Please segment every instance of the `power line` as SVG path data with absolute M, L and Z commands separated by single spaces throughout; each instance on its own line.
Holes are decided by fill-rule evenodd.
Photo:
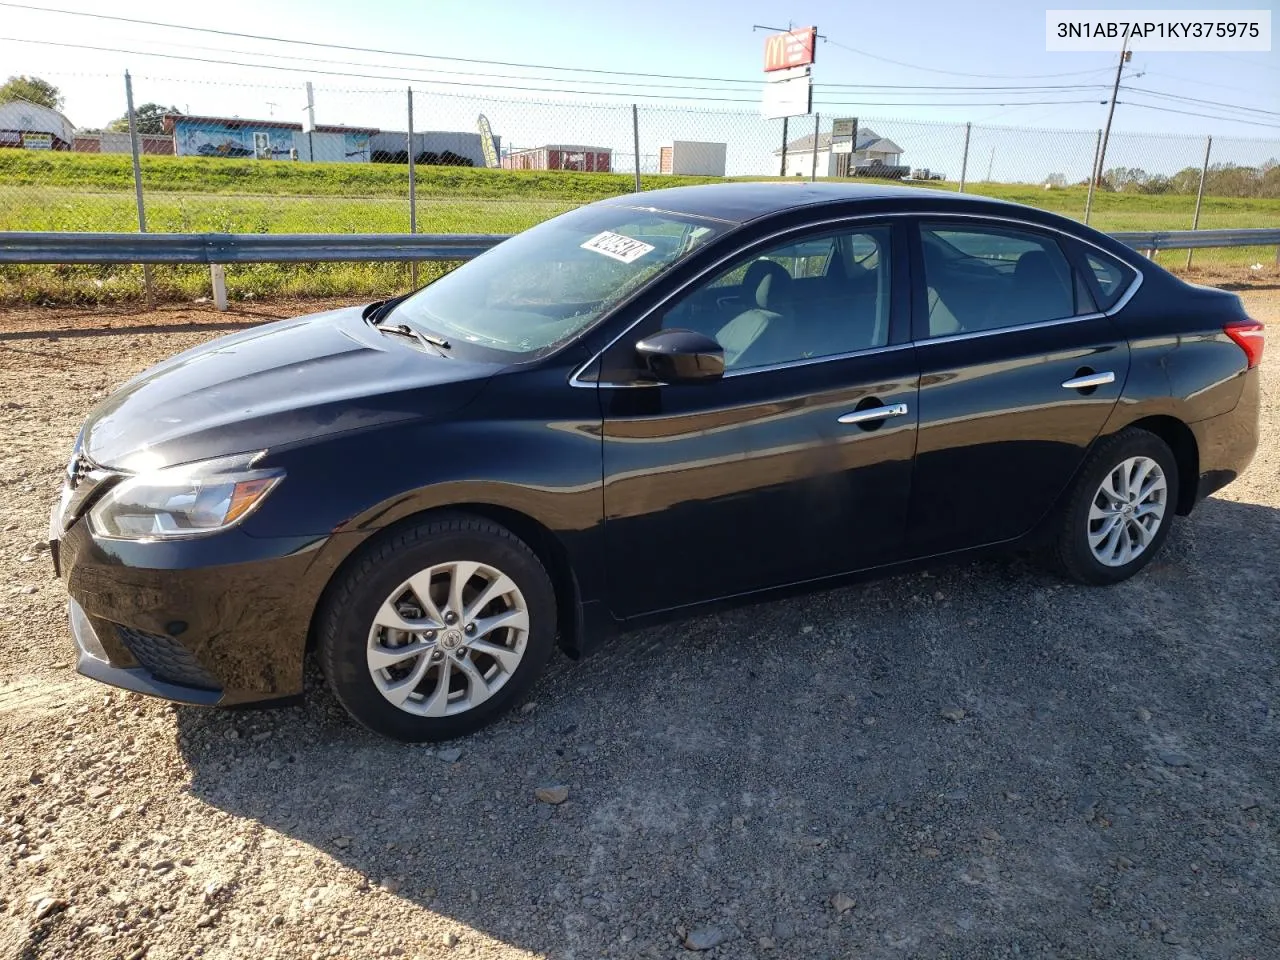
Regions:
M 116 53 L 181 61 L 293 73 L 346 77 L 357 77 L 363 79 L 440 84 L 450 86 L 487 87 L 502 89 L 504 85 L 466 82 L 453 82 L 418 76 L 357 73 L 349 70 L 329 70 L 313 67 L 300 67 L 216 59 L 103 46 L 0 36 L 0 41 L 23 43 L 55 47 Z M 517 89 L 539 92 L 572 93 L 600 96 L 605 92 L 599 91 L 554 88 L 522 87 Z M 675 97 L 675 99 L 702 100 L 741 103 L 758 103 L 757 99 L 702 97 Z M 647 94 L 629 91 L 619 91 L 618 96 L 672 99 L 673 94 Z
M 456 57 L 323 42 L 172 23 L 82 11 L 42 7 L 3 0 L 0 7 L 87 18 L 262 41 L 429 60 L 540 70 L 660 79 L 682 80 L 759 86 L 760 80 L 689 75 L 681 75 L 575 67 Z M 1100 73 L 1107 68 L 1046 74 L 1009 75 L 969 73 L 931 68 L 886 58 L 824 38 L 826 42 L 861 55 L 906 67 L 941 74 L 991 79 L 1029 79 L 1087 75 Z M 861 87 L 873 85 L 829 84 L 830 87 Z
M 1110 70 L 1109 66 L 1086 70 L 1044 74 L 1024 74 L 1016 75 L 975 73 L 934 68 L 892 59 L 855 48 L 824 37 L 826 43 L 871 59 L 917 70 L 947 75 L 987 79 L 1040 79 L 1095 74 Z
M 1212 87 L 1240 92 L 1255 93 L 1257 88 L 1244 87 L 1219 83 L 1172 74 L 1165 72 L 1148 70 L 1144 69 L 1139 75 L 1157 76 L 1195 84 L 1201 86 Z
M 1226 108 L 1236 111 L 1245 111 L 1262 114 L 1274 117 L 1280 117 L 1280 111 L 1276 111 L 1180 95 L 1137 87 L 1122 85 L 1122 89 L 1157 97 L 1173 100 Z
M 874 84 L 815 84 L 814 90 L 880 91 L 885 95 L 916 95 L 920 93 L 941 96 L 984 94 L 989 91 L 1015 93 L 1064 94 L 1103 85 L 1075 85 L 1003 86 L 999 85 L 963 86 Z M 748 91 L 683 84 L 644 83 L 573 78 L 486 73 L 446 68 L 412 68 L 415 72 L 444 73 L 451 77 L 455 76 L 551 83 L 576 83 L 633 89 L 640 85 L 647 89 L 691 90 L 710 92 L 743 93 Z M 365 69 L 385 69 L 386 65 L 363 62 L 311 57 L 190 44 L 169 44 L 169 49 L 194 50 L 236 56 L 264 57 L 332 66 L 347 66 Z M 153 42 L 138 37 L 137 43 Z
M 1187 111 L 1173 108 L 1127 100 L 1125 101 L 1116 101 L 1125 105 L 1164 112 L 1189 116 L 1200 117 L 1254 126 L 1276 129 L 1280 129 L 1280 124 L 1270 124 L 1257 121 L 1228 117 L 1224 117 L 1220 114 L 1211 114 Z
M 758 104 L 758 99 L 646 93 L 632 90 L 607 91 L 527 86 L 513 87 L 509 85 L 440 80 L 435 78 L 409 77 L 401 75 L 371 74 L 225 60 L 111 47 L 0 36 L 0 41 L 116 53 L 245 68 L 405 82 L 415 82 L 456 87 L 504 89 L 531 92 L 576 94 L 591 96 L 609 95 L 629 98 L 668 99 L 729 103 Z M 981 100 L 969 102 L 847 101 L 823 101 L 823 106 L 888 106 L 921 107 L 1047 105 L 1095 102 L 1088 100 L 1066 101 L 1062 100 L 1004 101 Z
M 314 41 L 163 22 L 83 11 L 50 8 L 11 2 L 0 2 L 1 7 L 88 18 L 170 29 L 271 42 L 411 58 L 532 69 L 648 78 L 705 81 L 740 84 L 759 84 L 757 80 L 685 75 L 677 75 L 525 63 L 456 57 Z

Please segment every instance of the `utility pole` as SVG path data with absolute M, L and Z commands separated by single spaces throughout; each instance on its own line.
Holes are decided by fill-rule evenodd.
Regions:
M 1122 49 L 1120 55 L 1102 139 L 1098 153 L 1097 166 L 1094 172 L 1095 184 L 1101 185 L 1107 147 L 1120 83 L 1124 65 L 1132 57 L 1131 52 L 1127 50 L 1127 35 L 1122 42 Z
M 306 98 L 308 150 L 308 155 L 307 159 L 310 161 L 315 161 L 314 152 L 313 132 L 315 124 L 315 107 L 313 86 L 311 80 L 305 83 Z
M 407 89 L 407 147 L 410 225 L 410 234 L 416 234 L 417 227 L 414 140 L 413 90 L 410 85 Z M 410 261 L 410 270 L 411 288 L 416 290 L 418 283 L 418 261 Z
M 788 117 L 783 117 L 781 157 L 781 164 L 780 175 L 786 177 L 786 168 L 788 140 Z
M 137 127 L 130 73 L 126 70 L 124 75 L 128 122 L 128 131 L 130 140 L 137 216 L 140 233 L 147 234 L 147 226 L 144 199 L 142 175 L 140 165 L 140 142 Z M 147 310 L 154 310 L 155 300 L 151 264 L 143 262 L 143 273 L 145 301 Z

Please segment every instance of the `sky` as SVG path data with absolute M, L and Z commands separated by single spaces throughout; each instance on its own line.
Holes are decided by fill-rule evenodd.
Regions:
M 102 126 L 123 113 L 123 71 L 133 72 L 136 102 L 164 101 L 187 112 L 303 120 L 306 80 L 314 83 L 317 121 L 404 129 L 404 89 L 412 82 L 419 128 L 474 130 L 476 114 L 484 111 L 507 144 L 570 142 L 615 146 L 629 141 L 630 103 L 640 104 L 643 156 L 674 138 L 729 141 L 731 152 L 764 164 L 772 128 L 743 114 L 758 113 L 764 34 L 752 26 L 817 25 L 821 36 L 814 68 L 815 108 L 825 118 L 852 116 L 870 119 L 909 149 L 906 163 L 939 167 L 957 164 L 964 124 L 1095 131 L 1103 125 L 1117 54 L 1045 52 L 1045 6 L 1013 0 L 918 0 L 890 3 L 646 0 L 645 4 L 434 0 L 220 0 L 215 4 L 175 4 L 168 0 L 138 0 L 109 4 L 78 0 L 29 0 L 29 4 L 332 44 L 411 52 L 417 57 L 276 43 L 0 6 L 0 75 L 36 74 L 56 83 L 66 95 L 65 112 L 78 127 Z M 1159 165 L 1176 169 L 1200 162 L 1192 137 L 1280 140 L 1280 49 L 1265 53 L 1135 53 L 1122 81 L 1147 93 L 1121 91 L 1112 133 L 1119 151 L 1128 140 L 1149 154 L 1154 136 L 1187 135 L 1186 141 L 1167 139 Z M 1037 137 L 993 132 L 973 159 L 1014 166 Z M 1063 166 L 1088 166 L 1094 135 L 1073 139 Z M 1241 163 L 1280 155 L 1280 146 L 1241 144 Z M 551 67 L 712 78 L 692 80 L 555 70 Z M 1209 3 L 1131 2 L 1110 6 L 1204 9 Z M 424 59 L 431 56 L 539 65 L 531 68 Z M 790 136 L 811 131 L 813 120 L 793 119 Z M 117 48 L 128 53 L 53 45 Z

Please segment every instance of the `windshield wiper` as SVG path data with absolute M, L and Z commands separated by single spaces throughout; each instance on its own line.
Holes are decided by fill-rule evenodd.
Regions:
M 375 323 L 375 328 L 383 333 L 411 338 L 420 343 L 432 347 L 440 356 L 448 356 L 446 351 L 452 348 L 448 340 L 435 335 L 422 332 L 404 323 L 385 325 Z

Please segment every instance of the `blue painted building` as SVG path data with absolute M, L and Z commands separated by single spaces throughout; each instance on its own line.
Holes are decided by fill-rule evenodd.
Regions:
M 296 141 L 302 130 L 302 125 L 283 121 L 177 115 L 170 114 L 164 117 L 164 132 L 174 137 L 174 151 L 177 156 L 202 156 L 270 159 L 289 159 L 297 145 Z

